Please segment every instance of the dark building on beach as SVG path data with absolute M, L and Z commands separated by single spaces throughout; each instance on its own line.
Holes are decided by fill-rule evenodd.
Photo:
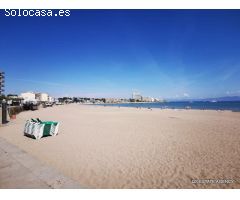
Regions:
M 5 77 L 5 73 L 0 71 L 0 95 L 1 97 L 4 93 L 4 89 Z

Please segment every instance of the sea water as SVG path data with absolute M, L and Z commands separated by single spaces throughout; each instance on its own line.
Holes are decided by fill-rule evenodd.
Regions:
M 150 108 L 154 108 L 167 109 L 165 108 L 172 109 L 190 109 L 209 110 L 229 110 L 239 112 L 240 110 L 240 101 L 221 101 L 217 102 L 201 101 L 195 101 L 191 102 L 185 101 L 180 101 L 176 102 L 164 102 L 144 103 L 131 103 L 111 104 L 101 104 L 101 106 L 110 106 L 123 107 Z

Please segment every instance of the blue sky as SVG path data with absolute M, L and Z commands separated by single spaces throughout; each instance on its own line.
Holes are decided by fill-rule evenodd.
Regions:
M 26 91 L 47 92 L 55 97 L 62 96 L 117 97 L 130 97 L 133 90 L 139 91 L 142 95 L 147 96 L 167 98 L 198 98 L 240 95 L 240 11 L 234 10 L 135 10 L 71 10 L 71 17 L 6 17 L 0 14 L 0 69 L 6 72 L 6 93 L 18 93 Z

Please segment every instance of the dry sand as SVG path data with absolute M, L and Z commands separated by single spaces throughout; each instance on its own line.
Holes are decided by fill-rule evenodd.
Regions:
M 24 150 L 41 161 L 53 167 L 57 170 L 77 181 L 82 185 L 88 188 L 240 188 L 240 114 L 228 111 L 173 110 L 146 109 L 91 106 L 72 104 L 71 105 L 57 106 L 36 111 L 27 111 L 20 114 L 6 126 L 0 128 L 0 137 Z M 60 131 L 58 136 L 43 138 L 37 141 L 23 136 L 23 128 L 26 120 L 38 117 L 43 120 L 60 121 Z M 191 179 L 234 179 L 235 183 L 225 184 L 193 184 Z

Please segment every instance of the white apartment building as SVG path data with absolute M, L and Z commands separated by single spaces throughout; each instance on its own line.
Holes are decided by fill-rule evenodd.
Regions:
M 36 95 L 36 99 L 41 102 L 48 102 L 49 95 L 46 93 L 37 93 Z
M 35 94 L 36 93 L 30 92 L 24 92 L 26 93 L 21 93 L 19 97 L 23 98 L 25 102 L 28 101 L 36 101 Z
M 132 97 L 133 99 L 141 101 L 142 99 L 142 98 L 141 94 L 137 92 L 133 92 Z
M 53 97 L 49 96 L 48 97 L 48 102 L 53 103 L 55 100 Z

